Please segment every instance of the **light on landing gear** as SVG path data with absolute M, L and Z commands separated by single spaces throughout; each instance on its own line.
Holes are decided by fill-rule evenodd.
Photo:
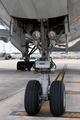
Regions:
M 48 36 L 50 39 L 54 39 L 56 37 L 56 33 L 54 31 L 50 31 L 48 32 Z
M 34 31 L 32 35 L 35 39 L 39 39 L 41 35 L 39 31 Z

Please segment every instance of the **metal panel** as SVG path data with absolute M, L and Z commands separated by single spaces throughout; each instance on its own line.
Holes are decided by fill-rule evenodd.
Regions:
M 36 68 L 50 68 L 50 61 L 36 61 Z
M 68 0 L 69 8 L 69 14 L 70 28 L 70 33 L 72 34 L 71 38 L 72 40 L 77 38 L 80 37 L 80 0 Z
M 68 14 L 67 5 L 67 0 L 1 0 L 3 4 L 7 10 L 10 14 L 12 16 L 24 18 L 33 18 L 38 19 L 45 18 L 49 18 L 61 16 Z
M 10 26 L 10 16 L 6 10 L 5 9 L 1 2 L 0 3 L 0 22 L 4 24 L 8 27 Z

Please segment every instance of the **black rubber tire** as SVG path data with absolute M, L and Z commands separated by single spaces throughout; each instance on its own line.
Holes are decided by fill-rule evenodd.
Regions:
M 25 70 L 25 62 L 23 61 L 21 61 L 17 63 L 17 70 Z
M 50 92 L 50 109 L 52 114 L 55 115 L 63 115 L 65 111 L 65 104 L 66 102 L 65 99 L 66 101 L 65 96 L 65 87 L 62 81 L 53 81 L 51 85 Z
M 39 81 L 35 80 L 32 80 L 28 82 L 25 92 L 24 104 L 25 110 L 28 114 L 32 114 L 30 115 L 36 114 L 40 111 L 41 105 L 41 101 L 39 101 L 39 96 L 41 93 L 41 86 Z
M 34 63 L 35 62 L 27 62 L 27 68 L 29 72 L 32 67 Z

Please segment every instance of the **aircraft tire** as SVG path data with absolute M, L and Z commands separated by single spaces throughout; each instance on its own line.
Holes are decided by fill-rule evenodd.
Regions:
M 26 63 L 29 64 L 27 66 L 28 70 L 29 72 L 32 67 L 34 63 L 35 62 L 30 62 Z
M 65 87 L 62 81 L 53 81 L 51 85 L 50 92 L 50 109 L 52 114 L 55 115 L 63 115 L 65 111 Z
M 17 70 L 25 70 L 25 65 L 24 61 L 21 61 L 17 63 Z
M 41 93 L 41 86 L 39 81 L 35 80 L 32 80 L 28 82 L 25 92 L 24 104 L 25 110 L 28 114 L 32 114 L 30 115 L 36 114 L 40 111 L 41 105 L 41 101 L 39 100 L 39 96 Z

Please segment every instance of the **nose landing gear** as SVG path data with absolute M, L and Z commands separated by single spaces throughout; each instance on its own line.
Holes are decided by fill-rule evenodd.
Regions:
M 56 68 L 56 66 L 53 62 L 51 58 L 51 61 L 49 55 L 50 54 L 49 49 L 49 44 L 50 44 L 48 39 L 45 39 L 45 29 L 43 20 L 41 20 L 41 45 L 42 45 L 40 50 L 42 55 L 41 59 L 36 61 L 34 66 L 35 72 L 38 72 L 42 74 L 43 75 L 41 84 L 40 85 L 39 81 L 31 80 L 27 85 L 25 93 L 25 99 L 24 103 L 25 109 L 28 114 L 37 114 L 40 110 L 41 105 L 41 101 L 46 101 L 50 100 L 50 109 L 53 115 L 60 115 L 64 114 L 65 110 L 65 87 L 63 83 L 63 81 L 57 81 L 57 80 L 52 82 L 51 87 L 48 86 L 50 85 L 50 76 L 51 70 L 52 68 Z M 50 88 L 50 95 L 48 94 L 49 90 L 49 89 Z

